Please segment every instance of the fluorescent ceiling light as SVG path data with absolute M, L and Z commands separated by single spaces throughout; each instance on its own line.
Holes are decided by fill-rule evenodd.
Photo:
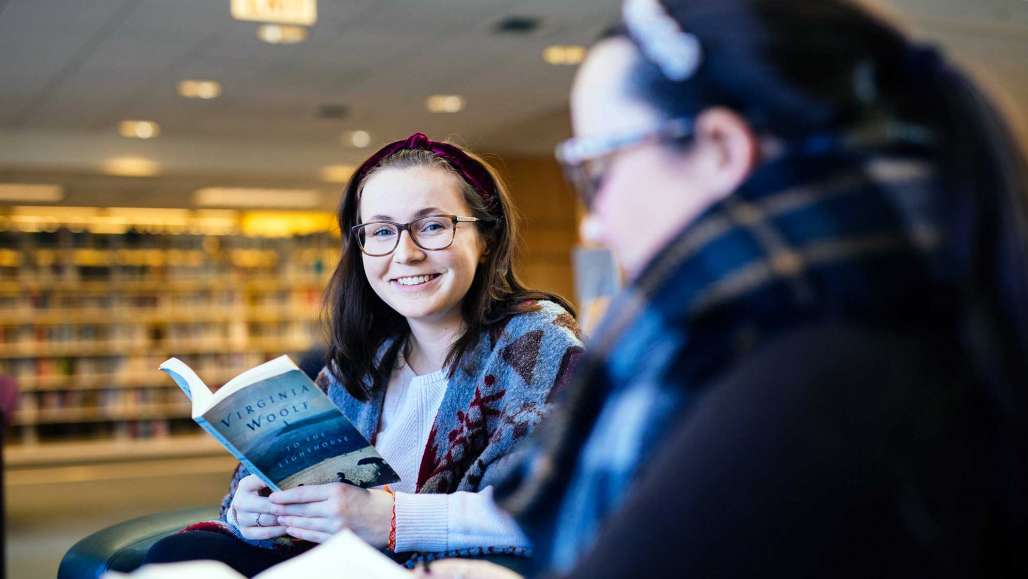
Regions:
M 0 201 L 29 202 L 60 202 L 64 197 L 64 191 L 62 186 L 49 184 L 0 183 Z
M 347 183 L 357 168 L 353 165 L 330 165 L 323 167 L 320 171 L 321 179 L 326 182 L 335 183 Z
M 119 134 L 124 137 L 128 138 L 149 139 L 158 136 L 160 132 L 160 128 L 158 124 L 152 121 L 132 120 L 127 120 L 119 123 Z
M 231 0 L 230 8 L 232 17 L 238 20 L 311 26 L 317 21 L 317 0 Z
M 221 86 L 217 81 L 203 80 L 183 80 L 178 85 L 178 91 L 180 95 L 186 98 L 195 98 L 207 100 L 217 98 L 221 93 Z
M 575 65 L 579 64 L 584 60 L 586 53 L 586 47 L 578 45 L 554 45 L 546 48 L 543 53 L 543 59 L 548 63 L 552 65 Z
M 322 195 L 318 190 L 300 189 L 240 188 L 216 187 L 198 189 L 193 195 L 194 204 L 198 206 L 215 207 L 309 208 L 322 205 Z
M 358 148 L 365 148 L 371 144 L 371 136 L 369 132 L 364 130 L 357 130 L 348 132 L 343 135 L 343 143 Z
M 257 28 L 257 36 L 264 42 L 272 44 L 294 44 L 299 43 L 305 40 L 307 35 L 307 30 L 301 27 L 295 26 L 263 25 Z
M 147 177 L 155 175 L 159 172 L 159 164 L 149 159 L 138 157 L 121 157 L 105 160 L 102 165 L 102 170 L 108 174 L 118 176 L 141 177 Z
M 435 113 L 455 113 L 461 111 L 465 106 L 465 102 L 464 98 L 458 95 L 432 95 L 426 101 L 426 106 L 429 111 Z

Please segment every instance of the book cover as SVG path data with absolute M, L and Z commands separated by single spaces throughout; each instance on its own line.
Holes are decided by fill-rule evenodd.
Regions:
M 232 379 L 213 394 L 186 364 L 175 358 L 168 359 L 159 368 L 170 375 L 192 401 L 194 420 L 273 490 L 289 489 L 304 484 L 343 482 L 364 488 L 368 488 L 399 481 L 397 474 L 333 403 L 324 392 L 285 355 L 245 372 Z

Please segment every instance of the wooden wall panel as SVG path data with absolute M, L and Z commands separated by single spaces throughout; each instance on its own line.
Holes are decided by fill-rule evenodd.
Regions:
M 490 155 L 486 157 L 496 167 L 508 186 L 519 216 L 521 244 L 516 270 L 529 287 L 555 292 L 574 302 L 574 291 L 571 261 L 571 251 L 577 241 L 578 208 L 572 189 L 566 184 L 559 165 L 550 157 L 519 157 Z

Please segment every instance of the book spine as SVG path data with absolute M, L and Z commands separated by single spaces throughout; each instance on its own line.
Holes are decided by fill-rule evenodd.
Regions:
M 241 453 L 227 438 L 223 436 L 219 430 L 209 423 L 203 416 L 195 418 L 196 423 L 210 434 L 238 460 L 246 467 L 249 472 L 257 476 L 273 491 L 280 491 L 279 486 L 254 464 Z

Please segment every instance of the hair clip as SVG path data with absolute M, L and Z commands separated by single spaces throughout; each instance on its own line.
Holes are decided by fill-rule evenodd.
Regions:
M 640 47 L 643 53 L 658 66 L 666 77 L 674 81 L 682 81 L 693 75 L 701 62 L 702 50 L 698 39 L 692 34 L 684 32 L 675 20 L 671 17 L 657 0 L 626 0 L 623 5 L 623 19 L 627 28 Z

